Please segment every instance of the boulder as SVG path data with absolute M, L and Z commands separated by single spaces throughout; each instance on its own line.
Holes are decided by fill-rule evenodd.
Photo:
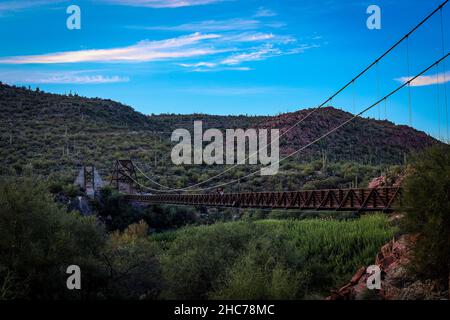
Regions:
M 367 266 L 361 266 L 348 283 L 336 290 L 332 290 L 331 295 L 326 298 L 328 300 L 347 300 L 370 299 L 380 299 L 389 300 L 418 298 L 419 299 L 424 299 L 428 298 L 432 299 L 446 297 L 446 293 L 436 287 L 436 284 L 429 282 L 423 282 L 419 281 L 409 274 L 407 266 L 410 260 L 411 250 L 417 237 L 408 235 L 405 235 L 393 240 L 381 247 L 379 252 L 375 258 L 375 263 L 382 271 L 382 281 L 381 290 L 376 290 L 370 291 L 367 287 L 367 280 L 369 276 L 366 272 Z

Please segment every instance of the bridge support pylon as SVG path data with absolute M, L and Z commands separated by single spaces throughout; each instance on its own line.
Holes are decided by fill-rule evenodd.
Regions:
M 87 166 L 83 165 L 78 174 L 77 178 L 75 179 L 74 184 L 84 189 L 87 195 L 94 198 L 95 195 L 104 185 L 103 181 L 95 166 Z
M 127 194 L 134 194 L 141 190 L 137 182 L 138 180 L 136 172 L 135 167 L 132 161 L 128 159 L 124 160 L 117 160 L 115 164 L 114 169 L 110 183 L 110 185 L 116 188 L 120 192 Z

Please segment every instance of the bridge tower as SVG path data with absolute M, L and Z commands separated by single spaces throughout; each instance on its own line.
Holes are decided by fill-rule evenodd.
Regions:
M 137 182 L 138 180 L 136 172 L 135 167 L 132 161 L 128 159 L 124 160 L 117 160 L 115 164 L 114 169 L 110 183 L 110 185 L 116 188 L 120 192 L 128 194 L 133 194 L 141 190 Z
M 103 181 L 95 166 L 82 166 L 74 183 L 74 184 L 79 186 L 85 190 L 87 195 L 91 197 L 95 196 L 95 193 L 101 189 L 104 185 Z

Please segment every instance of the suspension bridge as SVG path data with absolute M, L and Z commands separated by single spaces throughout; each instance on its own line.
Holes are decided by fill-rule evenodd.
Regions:
M 144 173 L 133 161 L 128 159 L 116 161 L 110 184 L 125 195 L 126 201 L 154 204 L 163 204 L 203 206 L 251 208 L 274 208 L 309 210 L 366 211 L 380 211 L 389 212 L 394 210 L 401 199 L 402 186 L 375 188 L 362 188 L 290 191 L 272 192 L 251 192 L 229 193 L 224 192 L 224 187 L 255 175 L 259 170 L 250 173 L 238 179 L 218 183 L 212 186 L 200 187 L 222 176 L 227 172 L 234 169 L 237 165 L 231 166 L 217 174 L 195 184 L 181 188 L 173 188 L 161 184 Z M 435 86 L 443 83 L 445 111 L 445 120 L 448 136 L 448 109 L 447 102 L 445 61 L 450 54 L 445 48 L 444 37 L 445 30 L 442 10 L 449 0 L 446 0 L 387 50 L 342 87 L 304 117 L 282 133 L 278 138 L 281 138 L 294 128 L 299 125 L 318 110 L 326 106 L 346 89 L 352 87 L 365 74 L 370 70 L 378 67 L 382 60 L 401 44 L 406 42 L 408 73 L 410 68 L 409 38 L 434 16 L 440 16 L 441 50 L 439 57 L 414 75 L 408 75 L 404 82 L 383 96 L 377 95 L 375 101 L 359 112 L 355 112 L 351 118 L 346 120 L 279 160 L 280 163 L 319 142 L 384 102 L 386 108 L 386 100 L 407 87 L 408 101 L 408 108 L 407 112 L 410 124 L 412 124 L 412 106 L 411 87 L 416 81 L 423 80 L 425 75 L 431 70 L 440 66 L 443 68 L 442 79 L 436 74 Z M 138 178 L 138 172 L 147 180 L 147 184 L 141 183 Z M 441 120 L 439 118 L 439 132 Z M 150 188 L 148 184 L 156 186 Z M 431 76 L 425 76 L 427 80 Z M 438 113 L 440 118 L 439 104 Z
M 384 187 L 386 188 L 363 189 L 342 189 L 316 190 L 273 192 L 264 192 L 201 194 L 176 194 L 154 195 L 126 195 L 125 200 L 139 202 L 154 204 L 167 204 L 200 206 L 252 208 L 287 209 L 311 210 L 326 211 L 354 211 L 367 212 L 374 211 L 391 212 L 395 209 L 394 205 L 399 198 L 401 191 L 401 187 Z
M 165 204 L 199 206 L 251 208 L 290 209 L 328 211 L 360 211 L 364 212 L 375 211 L 392 212 L 401 194 L 401 187 L 338 189 L 268 192 L 225 193 L 219 189 L 216 193 L 162 194 L 141 194 L 142 185 L 137 182 L 136 167 L 131 159 L 116 161 L 110 184 L 124 194 L 127 201 L 154 204 Z

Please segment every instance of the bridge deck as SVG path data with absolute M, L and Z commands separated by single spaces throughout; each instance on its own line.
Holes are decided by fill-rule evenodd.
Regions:
M 294 191 L 278 192 L 260 192 L 212 194 L 160 194 L 148 195 L 130 194 L 125 196 L 126 200 L 154 204 L 172 204 L 181 205 L 226 207 L 288 209 L 315 210 L 362 211 L 382 211 L 386 212 L 393 211 L 395 201 L 398 200 L 401 190 L 399 187 L 384 187 L 386 188 L 366 189 L 339 189 L 317 190 Z

